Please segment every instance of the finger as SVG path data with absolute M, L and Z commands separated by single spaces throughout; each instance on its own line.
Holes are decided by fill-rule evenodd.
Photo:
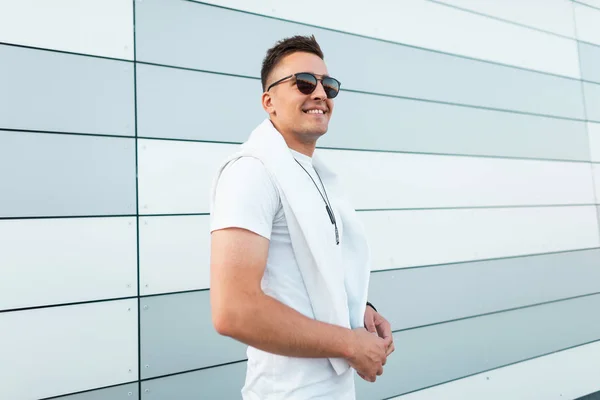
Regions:
M 384 321 L 380 326 L 381 332 L 381 336 L 384 338 L 393 338 L 391 327 L 391 326 L 388 321 Z
M 368 331 L 372 333 L 376 333 L 377 331 L 373 314 L 367 314 L 369 315 L 365 315 L 365 327 Z
M 391 336 L 385 337 L 383 338 L 386 349 L 390 347 L 393 343 L 393 336 L 389 335 Z
M 386 357 L 390 355 L 395 349 L 395 345 L 392 343 L 388 348 L 387 352 Z
M 359 374 L 359 376 L 363 379 L 368 382 L 374 382 L 375 378 L 374 376 L 369 375 Z

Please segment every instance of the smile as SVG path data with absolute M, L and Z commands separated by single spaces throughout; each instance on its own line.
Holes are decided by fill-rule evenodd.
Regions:
M 312 110 L 308 110 L 304 111 L 305 113 L 310 114 L 323 114 L 327 113 L 322 110 L 318 109 L 310 109 Z

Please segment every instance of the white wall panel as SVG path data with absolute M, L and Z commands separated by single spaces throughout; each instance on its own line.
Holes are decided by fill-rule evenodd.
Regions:
M 285 19 L 339 30 L 426 48 L 567 76 L 580 77 L 578 64 L 577 47 L 574 40 L 559 37 L 449 7 L 445 5 L 421 0 L 405 0 L 401 2 L 394 2 L 387 0 L 375 0 L 367 2 L 356 0 L 347 1 L 343 3 L 344 18 L 331 18 L 340 14 L 340 3 L 311 0 L 303 1 L 303 7 L 299 7 L 293 2 L 275 2 L 271 0 L 257 0 L 250 2 L 239 0 L 217 0 L 210 3 Z
M 184 216 L 164 217 L 152 216 L 140 218 L 140 295 L 209 288 L 210 243 L 209 216 Z
M 139 189 L 139 213 L 144 214 L 191 213 L 209 212 L 210 202 L 210 189 L 218 167 L 225 157 L 235 151 L 236 145 L 202 143 L 161 140 L 138 140 Z
M 449 156 L 334 150 L 322 150 L 324 158 L 339 175 L 354 207 L 360 209 L 397 208 L 454 207 L 461 206 L 528 205 L 589 204 L 595 203 L 589 163 L 581 163 Z
M 577 37 L 579 40 L 600 45 L 600 10 L 585 6 L 580 4 L 574 3 L 575 20 L 576 26 Z
M 364 222 L 372 250 L 372 269 L 377 270 L 511 256 L 598 247 L 600 243 L 598 235 L 598 225 L 595 206 L 570 206 L 566 207 L 539 207 L 484 209 L 420 210 L 361 212 L 360 216 Z
M 469 377 L 397 397 L 392 400 L 454 400 L 475 399 L 498 400 L 516 399 L 521 400 L 553 400 L 574 399 L 596 391 L 600 390 L 600 341 L 577 347 L 475 375 Z
M 31 400 L 138 380 L 138 361 L 137 300 L 128 300 L 96 303 L 71 306 L 45 308 L 26 311 L 0 313 L 0 352 L 2 356 L 0 364 L 0 399 Z
M 594 193 L 589 165 L 582 163 L 430 155 L 332 150 L 319 150 L 326 161 L 340 176 L 343 184 L 355 207 L 360 209 L 516 205 L 588 204 L 594 203 Z M 140 199 L 140 212 L 144 214 L 188 213 L 209 212 L 209 192 L 215 172 L 223 158 L 235 150 L 236 145 L 156 140 L 141 140 L 139 153 Z
M 588 132 L 590 145 L 590 153 L 591 161 L 600 162 L 600 123 L 596 123 L 588 122 L 587 125 Z
M 0 0 L 0 42 L 52 49 L 133 60 L 133 2 L 129 0 L 56 0 L 52 1 L 40 0 Z
M 547 31 L 574 38 L 575 36 L 572 6 L 570 0 L 545 0 L 511 1 L 492 1 L 470 0 L 433 0 L 480 13 Z
M 595 186 L 595 190 L 596 200 L 600 199 L 600 164 L 592 164 L 593 176 Z
M 0 220 L 0 240 L 2 250 L 0 252 L 0 309 L 7 309 L 110 298 L 132 296 L 137 295 L 137 276 L 136 227 L 135 218 L 63 218 L 51 219 Z

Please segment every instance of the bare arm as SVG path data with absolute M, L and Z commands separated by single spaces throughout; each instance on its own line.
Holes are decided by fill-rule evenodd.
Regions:
M 218 333 L 231 337 L 258 349 L 281 355 L 299 357 L 331 357 L 352 358 L 356 351 L 357 341 L 352 330 L 311 319 L 264 293 L 261 289 L 260 283 L 264 273 L 267 258 L 269 242 L 266 238 L 244 229 L 230 228 L 212 232 L 211 255 L 211 302 L 213 323 Z

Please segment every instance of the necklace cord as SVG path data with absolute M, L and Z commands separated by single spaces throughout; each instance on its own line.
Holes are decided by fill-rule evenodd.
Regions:
M 339 244 L 339 236 L 336 218 L 331 206 L 326 190 L 325 186 L 322 181 L 319 175 L 315 168 L 315 172 L 323 188 L 325 195 L 324 197 L 321 191 L 309 172 L 302 165 L 298 160 L 294 158 L 297 164 L 302 168 L 312 181 L 324 202 L 326 206 L 326 210 L 329 216 L 331 222 L 335 228 L 336 240 L 336 244 L 340 245 Z

